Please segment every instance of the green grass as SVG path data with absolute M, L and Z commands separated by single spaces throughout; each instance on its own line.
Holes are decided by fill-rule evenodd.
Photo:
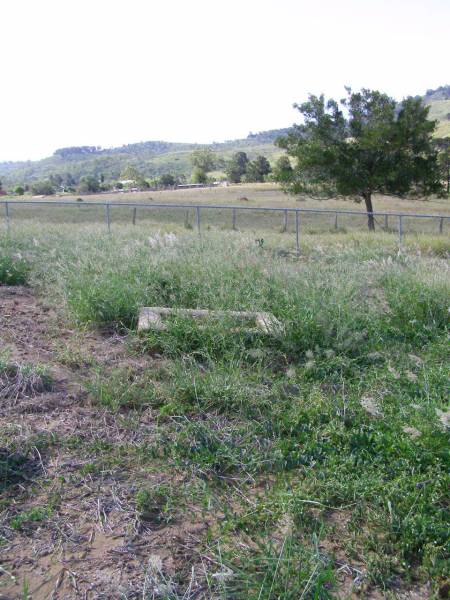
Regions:
M 16 530 L 20 530 L 31 525 L 35 523 L 39 523 L 47 519 L 51 514 L 51 509 L 44 507 L 34 507 L 26 511 L 20 513 L 11 519 L 10 524 L 11 528 Z
M 136 510 L 140 520 L 144 522 L 158 524 L 172 522 L 176 508 L 178 494 L 167 484 L 162 483 L 151 487 L 145 487 L 140 489 L 136 492 L 135 499 Z
M 128 409 L 144 408 L 155 404 L 155 390 L 151 379 L 148 375 L 133 372 L 131 369 L 119 369 L 105 375 L 99 370 L 94 380 L 87 385 L 88 390 L 92 398 L 97 404 L 115 412 Z
M 280 255 L 283 236 L 268 237 L 262 247 L 243 234 L 205 234 L 200 242 L 194 234 L 179 234 L 173 245 L 150 245 L 145 230 L 122 228 L 113 236 L 100 235 L 95 229 L 81 233 L 47 232 L 33 247 L 25 234 L 15 240 L 18 249 L 28 251 L 32 282 L 66 310 L 67 318 L 81 327 L 116 326 L 129 331 L 129 352 L 164 362 L 160 369 L 100 369 L 87 387 L 94 401 L 113 415 L 150 414 L 156 426 L 153 435 L 126 446 L 99 440 L 94 448 L 73 439 L 79 453 L 116 465 L 123 472 L 137 465 L 145 471 L 158 463 L 194 482 L 191 503 L 215 520 L 204 541 L 205 550 L 228 574 L 211 582 L 227 598 L 335 598 L 339 592 L 339 568 L 344 560 L 359 567 L 362 589 L 391 593 L 400 587 L 431 581 L 435 595 L 448 574 L 448 435 L 437 411 L 448 411 L 448 362 L 449 284 L 445 242 L 439 237 L 410 238 L 400 250 L 390 234 L 339 234 L 303 237 L 301 258 Z M 138 309 L 141 305 L 198 308 L 271 311 L 284 325 L 283 335 L 275 336 L 239 329 L 228 319 L 209 321 L 201 329 L 195 322 L 175 317 L 164 331 L 138 335 L 134 332 Z M 133 499 L 136 512 L 142 522 L 164 524 L 182 518 L 184 506 L 173 482 L 140 486 Z M 138 418 L 130 427 L 140 427 Z
M 19 254 L 13 255 L 9 254 L 7 250 L 3 250 L 4 254 L 0 253 L 0 285 L 25 285 L 27 282 L 29 270 L 28 262 Z

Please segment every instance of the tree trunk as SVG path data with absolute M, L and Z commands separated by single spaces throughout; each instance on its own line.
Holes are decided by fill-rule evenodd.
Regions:
M 364 199 L 368 216 L 368 227 L 369 231 L 375 231 L 375 222 L 373 214 L 372 196 L 371 192 L 365 192 L 362 194 Z

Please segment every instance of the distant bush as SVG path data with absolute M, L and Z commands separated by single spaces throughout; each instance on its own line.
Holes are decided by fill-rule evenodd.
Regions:
M 160 176 L 158 181 L 159 185 L 160 185 L 164 187 L 172 186 L 176 184 L 175 178 L 172 174 L 168 173 L 167 173 Z
M 20 186 L 18 186 L 14 189 L 14 193 L 17 195 L 21 196 L 23 195 L 25 191 L 24 187 Z
M 44 181 L 40 181 L 36 182 L 31 185 L 31 191 L 33 195 L 52 195 L 56 192 L 54 188 L 50 181 L 46 180 Z
M 208 178 L 206 172 L 199 167 L 194 167 L 191 178 L 193 183 L 202 184 L 207 183 Z
M 81 177 L 80 183 L 77 189 L 80 193 L 90 193 L 88 192 L 95 193 L 100 190 L 100 182 L 96 177 L 92 176 Z

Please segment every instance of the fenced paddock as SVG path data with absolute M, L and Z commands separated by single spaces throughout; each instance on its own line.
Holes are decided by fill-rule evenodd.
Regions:
M 1 200 L 0 204 L 3 208 L 5 232 L 23 223 L 72 224 L 76 226 L 95 224 L 104 224 L 106 231 L 113 233 L 115 225 L 128 224 L 154 227 L 170 225 L 177 228 L 196 229 L 201 236 L 202 231 L 213 230 L 235 230 L 252 232 L 257 235 L 272 232 L 295 236 L 296 250 L 300 250 L 302 234 L 309 234 L 330 232 L 367 231 L 367 213 L 361 210 L 346 210 L 330 208 L 314 208 L 282 207 L 170 203 L 78 201 L 34 200 Z M 377 230 L 397 235 L 400 243 L 407 234 L 431 234 L 448 235 L 450 215 L 403 212 L 373 212 Z

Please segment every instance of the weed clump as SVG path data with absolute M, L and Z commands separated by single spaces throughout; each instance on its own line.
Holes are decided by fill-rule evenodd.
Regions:
M 11 519 L 10 524 L 11 528 L 17 530 L 21 530 L 40 522 L 45 521 L 51 514 L 51 509 L 43 507 L 34 507 L 26 511 L 20 513 Z
M 6 254 L 4 255 L 0 255 L 0 285 L 7 285 L 11 286 L 16 285 L 24 285 L 27 283 L 30 270 L 28 262 L 19 254 Z
M 176 499 L 173 491 L 168 484 L 161 483 L 150 488 L 148 487 L 138 490 L 135 496 L 136 511 L 140 520 L 146 522 L 157 524 L 168 523 L 172 521 L 174 516 Z
M 0 399 L 10 399 L 15 400 L 26 397 L 33 397 L 51 389 L 52 385 L 52 380 L 45 367 L 29 364 L 8 363 L 4 358 L 0 357 Z

